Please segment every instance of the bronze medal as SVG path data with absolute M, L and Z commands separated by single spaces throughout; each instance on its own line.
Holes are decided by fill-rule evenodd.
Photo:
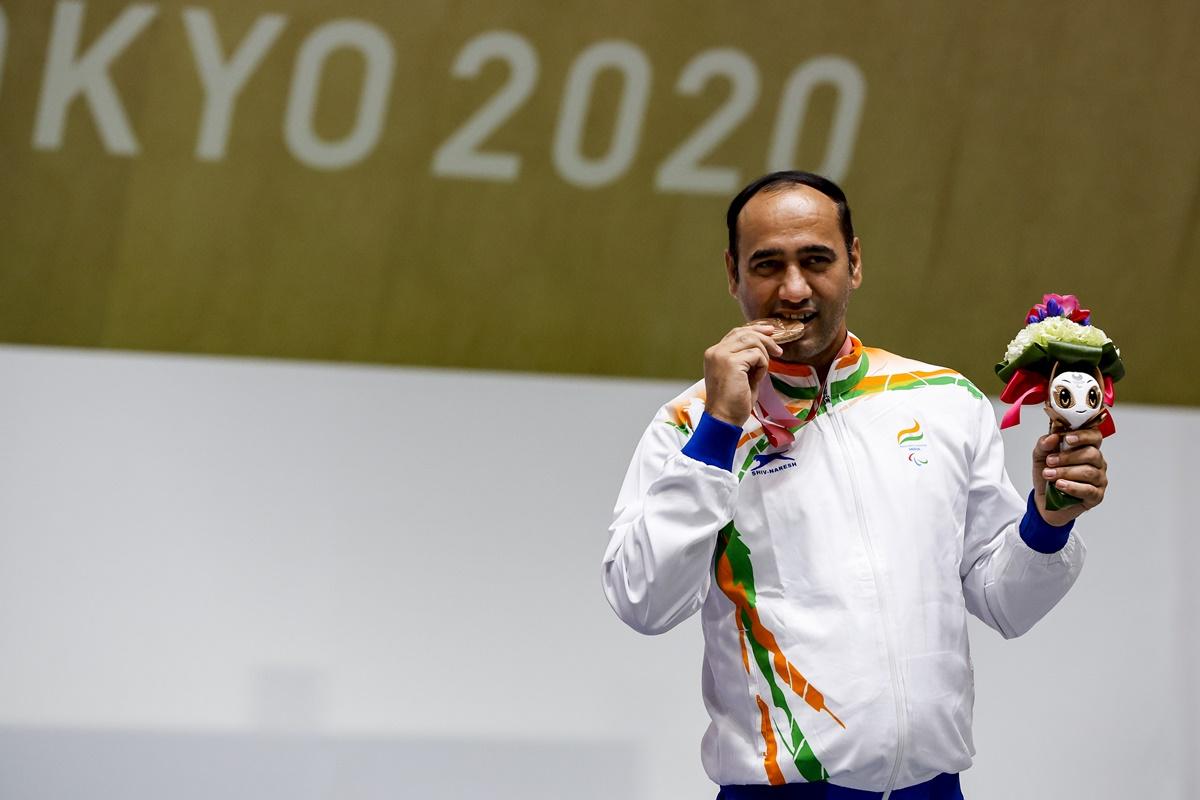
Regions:
M 746 325 L 770 325 L 775 329 L 771 336 L 772 340 L 777 344 L 782 345 L 797 340 L 802 337 L 805 329 L 805 324 L 797 320 L 790 320 L 777 317 L 752 320 Z

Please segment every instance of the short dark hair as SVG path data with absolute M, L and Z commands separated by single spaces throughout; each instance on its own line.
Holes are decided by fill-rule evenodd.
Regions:
M 817 174 L 803 171 L 777 171 L 765 175 L 751 182 L 734 197 L 728 208 L 726 216 L 728 234 L 729 250 L 736 266 L 738 258 L 738 242 L 737 219 L 744 206 L 758 193 L 772 190 L 787 186 L 802 185 L 810 187 L 822 193 L 835 202 L 837 208 L 840 226 L 848 256 L 851 252 L 854 235 L 851 213 L 845 194 L 841 188 L 831 180 Z

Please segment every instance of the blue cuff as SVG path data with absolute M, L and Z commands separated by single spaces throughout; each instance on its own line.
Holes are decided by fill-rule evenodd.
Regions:
M 691 437 L 682 450 L 683 454 L 697 461 L 732 472 L 732 468 L 737 446 L 743 432 L 742 428 L 711 416 L 705 412 Z
M 1037 509 L 1032 489 L 1028 497 L 1026 512 L 1020 524 L 1020 536 L 1031 549 L 1044 554 L 1052 554 L 1061 550 L 1066 544 L 1074 524 L 1074 519 L 1062 526 L 1053 526 L 1043 520 Z

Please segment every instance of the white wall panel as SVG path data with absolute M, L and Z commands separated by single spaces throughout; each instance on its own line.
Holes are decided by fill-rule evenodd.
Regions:
M 16 759 L 22 735 L 58 730 L 66 743 L 87 730 L 145 742 L 145 736 L 307 737 L 335 748 L 369 737 L 402 742 L 463 744 L 458 770 L 470 775 L 481 742 L 520 742 L 524 759 L 544 746 L 548 773 L 611 788 L 632 799 L 713 797 L 698 761 L 699 740 L 706 722 L 699 694 L 700 630 L 691 622 L 662 637 L 644 638 L 624 628 L 606 607 L 598 582 L 610 508 L 633 445 L 656 406 L 680 389 L 679 384 L 142 355 L 7 347 L 0 352 L 0 762 L 27 765 L 2 780 L 36 782 L 31 759 Z M 1079 523 L 1091 551 L 1082 578 L 1060 607 L 1026 637 L 1006 643 L 980 624 L 972 630 L 977 677 L 977 766 L 964 778 L 970 800 L 1073 796 L 1182 798 L 1195 781 L 1197 636 L 1190 452 L 1200 440 L 1200 413 L 1118 405 L 1119 434 L 1107 443 L 1113 487 L 1104 508 Z M 1033 408 L 1024 427 L 1007 433 L 1010 469 L 1019 486 L 1028 484 L 1026 452 L 1043 421 Z M 495 798 L 517 797 L 523 788 L 510 772 L 496 775 Z M 605 770 L 628 777 L 625 782 L 595 782 Z

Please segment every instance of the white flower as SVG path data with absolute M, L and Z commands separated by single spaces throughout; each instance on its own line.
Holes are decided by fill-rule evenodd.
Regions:
M 1102 330 L 1093 326 L 1080 325 L 1066 317 L 1055 316 L 1030 324 L 1023 328 L 1009 344 L 1003 362 L 1010 363 L 1024 352 L 1029 347 L 1035 344 L 1044 346 L 1053 341 L 1057 341 L 1099 347 L 1111 341 Z

